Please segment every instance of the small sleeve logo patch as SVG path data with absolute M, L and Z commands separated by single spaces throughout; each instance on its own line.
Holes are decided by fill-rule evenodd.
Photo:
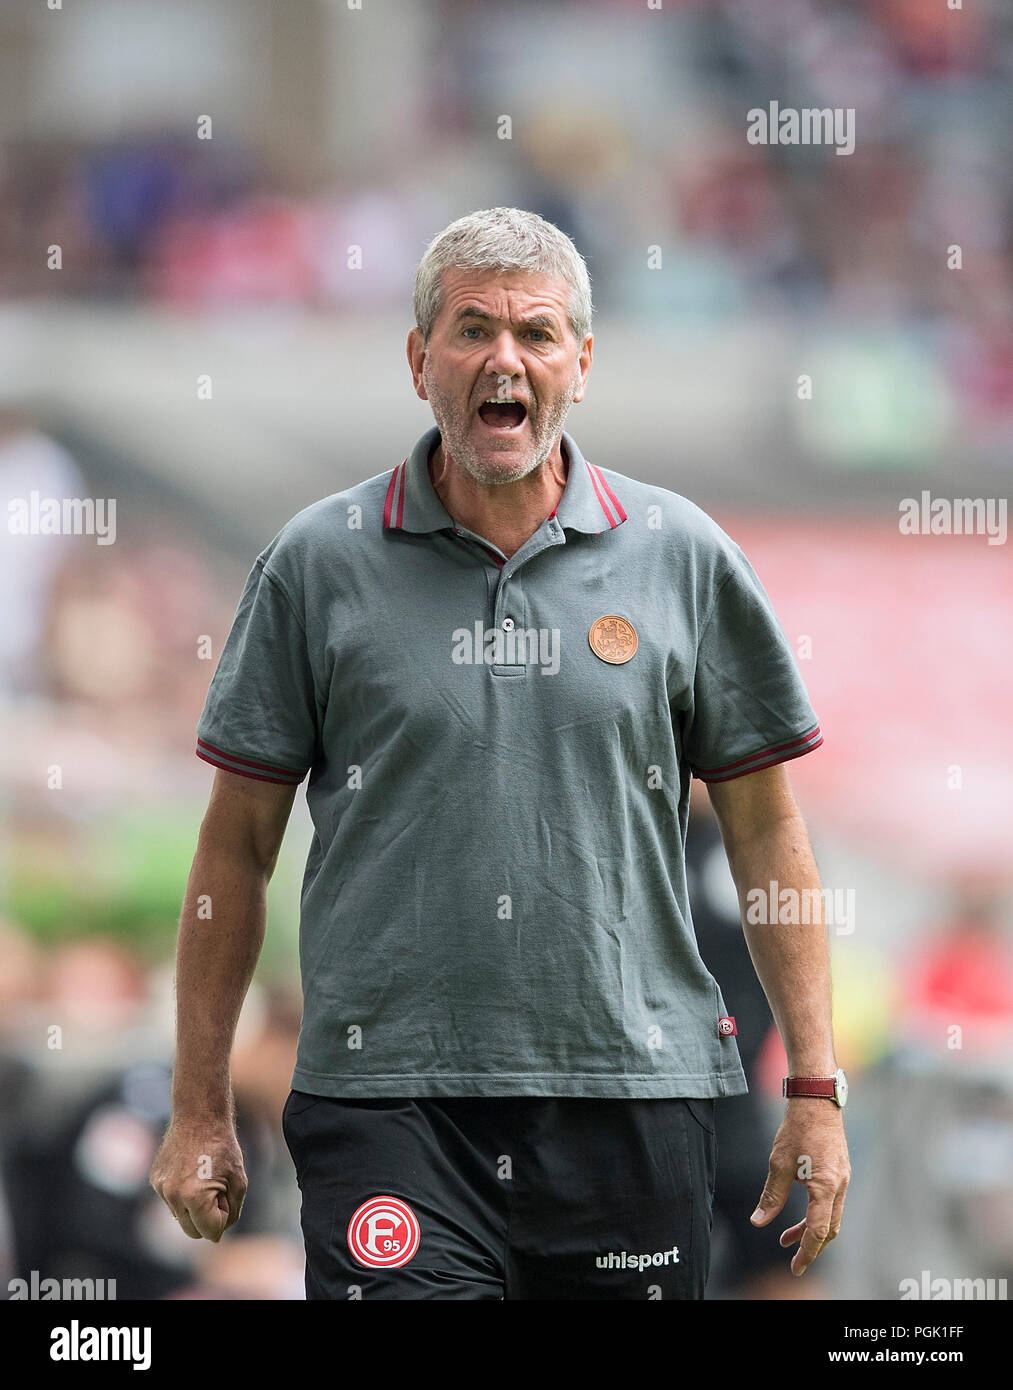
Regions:
M 734 1016 L 719 1017 L 718 1024 L 718 1030 L 720 1035 L 725 1036 L 737 1035 L 737 1028 Z
M 367 1200 L 356 1209 L 349 1223 L 347 1235 L 349 1249 L 356 1262 L 363 1266 L 377 1268 L 398 1268 L 412 1259 L 418 1249 L 421 1235 L 419 1222 L 411 1207 L 399 1199 L 389 1196 L 377 1196 Z
M 635 655 L 638 648 L 638 636 L 634 627 L 628 620 L 616 615 L 604 615 L 593 623 L 589 632 L 589 644 L 593 652 L 602 660 L 610 664 L 625 664 Z

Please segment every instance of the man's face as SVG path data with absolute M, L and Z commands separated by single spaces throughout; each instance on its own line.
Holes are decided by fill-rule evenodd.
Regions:
M 569 289 L 566 282 L 547 275 L 518 272 L 452 270 L 443 273 L 444 300 L 427 345 L 414 328 L 407 344 L 418 395 L 429 400 L 446 452 L 479 484 L 513 483 L 542 465 L 557 444 L 570 403 L 581 400 L 591 361 L 592 335 L 577 343 L 567 319 Z

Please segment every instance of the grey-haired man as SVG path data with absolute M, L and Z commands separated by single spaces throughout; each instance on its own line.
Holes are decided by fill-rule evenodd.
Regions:
M 299 512 L 256 559 L 198 724 L 198 754 L 218 769 L 184 903 L 178 950 L 178 1034 L 173 1119 L 151 1177 L 188 1235 L 216 1240 L 238 1217 L 247 1183 L 232 1121 L 228 1053 L 265 930 L 265 895 L 297 787 L 304 777 L 315 830 L 303 886 L 300 946 L 305 1012 L 284 1129 L 302 1192 L 310 1299 L 702 1298 L 709 1264 L 715 1100 L 747 1090 L 726 1005 L 697 951 L 686 889 L 684 850 L 691 777 L 707 781 L 740 897 L 771 880 L 818 897 L 818 872 L 783 766 L 823 741 L 791 651 L 756 574 L 734 542 L 686 498 L 586 460 L 563 422 L 584 393 L 592 360 L 590 283 L 580 253 L 560 231 L 530 212 L 497 208 L 459 219 L 433 240 L 419 266 L 408 354 L 416 394 L 430 402 L 435 422 L 400 465 Z M 833 1055 L 825 929 L 772 922 L 744 930 L 786 1048 L 793 1079 L 754 1224 L 767 1225 L 782 1208 L 806 1154 L 807 1215 L 781 1237 L 800 1275 L 839 1230 L 849 1168 L 841 1111 L 846 1087 Z M 212 895 L 215 927 L 196 918 L 199 894 Z

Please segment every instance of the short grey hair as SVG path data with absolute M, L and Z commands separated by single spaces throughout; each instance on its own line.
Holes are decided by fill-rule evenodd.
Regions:
M 443 302 L 442 272 L 446 270 L 514 270 L 551 275 L 566 281 L 569 285 L 568 322 L 579 344 L 590 331 L 592 314 L 591 285 L 586 263 L 569 236 L 539 215 L 522 209 L 501 207 L 474 212 L 451 223 L 430 242 L 417 268 L 414 293 L 414 310 L 418 327 L 427 343 Z

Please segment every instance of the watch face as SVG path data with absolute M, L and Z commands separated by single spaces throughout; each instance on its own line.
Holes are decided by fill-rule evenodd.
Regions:
M 836 1086 L 835 1091 L 835 1097 L 839 1106 L 843 1108 L 846 1103 L 848 1095 L 848 1084 L 844 1069 L 839 1069 L 835 1075 Z

